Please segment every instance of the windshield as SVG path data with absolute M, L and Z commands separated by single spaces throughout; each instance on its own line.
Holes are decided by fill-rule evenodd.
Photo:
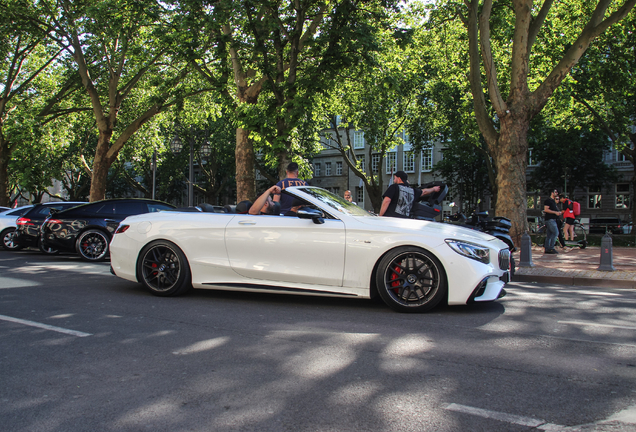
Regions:
M 332 210 L 339 213 L 342 213 L 353 216 L 371 216 L 371 214 L 359 206 L 348 201 L 343 198 L 324 189 L 312 187 L 297 187 L 297 189 L 313 197 L 325 205 L 325 210 Z

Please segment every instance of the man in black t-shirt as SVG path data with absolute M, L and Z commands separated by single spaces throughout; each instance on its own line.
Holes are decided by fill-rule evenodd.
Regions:
M 546 237 L 544 245 L 546 255 L 547 254 L 557 254 L 558 252 L 554 248 L 556 240 L 558 236 L 557 218 L 563 213 L 558 208 L 556 202 L 558 195 L 558 191 L 553 189 L 550 193 L 550 197 L 544 200 L 544 209 L 546 228 Z
M 383 201 L 379 215 L 384 216 L 404 218 L 409 218 L 414 202 L 424 195 L 439 191 L 441 187 L 437 186 L 432 188 L 420 189 L 410 187 L 408 183 L 408 175 L 403 171 L 398 171 L 394 174 L 393 183 L 383 195 Z
M 299 167 L 297 163 L 293 162 L 286 167 L 286 178 L 280 181 L 276 185 L 282 190 L 283 190 L 291 186 L 305 186 L 309 185 L 305 181 L 298 178 Z M 274 202 L 280 202 L 280 210 L 281 214 L 287 214 L 291 209 L 294 199 L 290 196 L 278 193 L 274 197 Z

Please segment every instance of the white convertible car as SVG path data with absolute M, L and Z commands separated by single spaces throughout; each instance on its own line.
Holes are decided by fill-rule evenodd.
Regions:
M 197 288 L 346 297 L 368 299 L 378 294 L 389 307 L 400 312 L 423 312 L 446 300 L 451 305 L 496 300 L 504 295 L 503 287 L 509 280 L 510 251 L 503 242 L 490 235 L 448 224 L 407 219 L 378 217 L 323 189 L 309 186 L 288 188 L 284 191 L 304 204 L 297 217 L 170 211 L 128 217 L 119 226 L 110 245 L 112 272 L 121 278 L 141 283 L 155 295 L 166 296 L 182 294 L 192 287 Z

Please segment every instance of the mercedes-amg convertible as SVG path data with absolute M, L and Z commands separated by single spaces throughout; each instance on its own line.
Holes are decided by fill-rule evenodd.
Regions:
M 161 296 L 179 295 L 193 288 L 331 296 L 368 299 L 379 295 L 388 306 L 400 312 L 421 312 L 429 310 L 442 301 L 455 305 L 496 300 L 504 295 L 504 286 L 509 280 L 510 252 L 503 242 L 489 235 L 449 224 L 409 219 L 378 217 L 321 188 L 307 186 L 288 188 L 283 193 L 292 195 L 300 207 L 296 217 L 221 213 L 167 211 L 128 217 L 119 226 L 110 245 L 112 272 L 121 278 L 142 283 L 151 293 Z

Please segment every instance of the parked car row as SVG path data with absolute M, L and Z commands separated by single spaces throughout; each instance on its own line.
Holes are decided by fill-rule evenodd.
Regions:
M 2 238 L 2 245 L 5 250 L 18 250 L 28 247 L 34 247 L 47 254 L 56 254 L 61 251 L 65 252 L 78 253 L 82 259 L 89 261 L 100 261 L 109 257 L 109 243 L 120 222 L 129 216 L 174 209 L 173 206 L 160 201 L 145 199 L 109 199 L 90 203 L 80 202 L 54 202 L 37 204 L 7 211 L 0 214 L 0 231 Z

